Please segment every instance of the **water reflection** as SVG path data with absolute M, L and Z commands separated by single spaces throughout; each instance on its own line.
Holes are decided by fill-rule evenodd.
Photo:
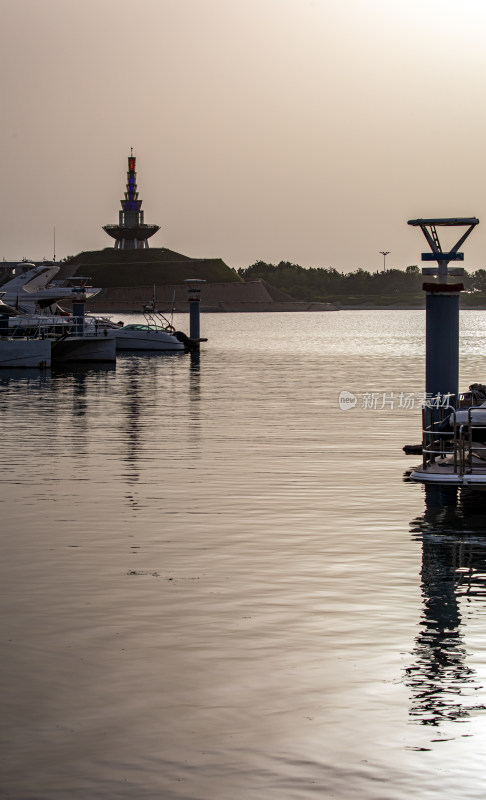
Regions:
M 191 438 L 193 447 L 196 442 L 199 449 L 201 443 L 201 407 L 200 403 L 201 399 L 201 365 L 199 352 L 190 352 L 190 359 L 189 382 L 189 425 Z
M 200 432 L 201 367 L 199 353 L 184 354 L 178 353 L 144 353 L 129 356 L 124 359 L 123 370 L 119 376 L 120 409 L 121 413 L 120 431 L 123 444 L 122 460 L 125 465 L 123 476 L 129 490 L 125 496 L 130 506 L 134 509 L 138 504 L 133 489 L 141 479 L 141 474 L 154 457 L 167 458 L 167 452 L 172 452 L 173 435 L 179 422 L 186 427 L 188 436 L 192 443 L 198 439 Z
M 136 484 L 139 480 L 138 458 L 141 445 L 141 418 L 145 412 L 144 391 L 141 386 L 141 360 L 134 360 L 131 371 L 127 377 L 124 386 L 124 395 L 121 402 L 122 416 L 121 430 L 125 447 L 123 459 L 127 467 L 124 477 L 128 484 Z M 133 498 L 131 494 L 126 496 L 130 503 Z
M 50 372 L 46 370 L 23 368 L 13 368 L 9 369 L 0 369 L 0 387 L 9 387 L 15 384 L 24 385 L 41 388 L 47 386 L 50 381 Z
M 421 516 L 411 522 L 412 534 L 422 541 L 422 581 L 423 613 L 413 652 L 414 661 L 406 670 L 406 682 L 412 691 L 410 715 L 425 725 L 439 726 L 443 720 L 456 721 L 470 716 L 471 712 L 485 709 L 484 705 L 475 703 L 476 692 L 480 689 L 475 671 L 467 664 L 468 650 L 464 642 L 465 630 L 461 605 L 466 597 L 469 602 L 477 598 L 484 599 L 486 584 L 486 529 L 484 513 L 485 493 L 445 487 L 426 487 L 425 492 L 426 509 Z
M 190 376 L 189 389 L 190 395 L 193 400 L 199 400 L 200 396 L 200 383 L 201 371 L 200 352 L 190 352 Z

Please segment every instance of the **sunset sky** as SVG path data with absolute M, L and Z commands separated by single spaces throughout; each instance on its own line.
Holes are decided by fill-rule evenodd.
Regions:
M 162 226 L 151 242 L 196 257 L 222 257 L 231 267 L 245 267 L 259 259 L 349 270 L 382 268 L 381 250 L 389 250 L 388 268 L 417 264 L 426 245 L 420 232 L 406 225 L 409 218 L 436 216 L 477 216 L 482 222 L 464 246 L 465 266 L 471 270 L 486 266 L 486 196 L 484 155 L 486 148 L 486 0 L 181 0 L 0 0 L 2 191 L 0 259 L 52 257 L 55 226 L 57 257 L 112 245 L 101 225 L 117 222 L 131 146 L 137 158 L 138 185 L 147 222 Z

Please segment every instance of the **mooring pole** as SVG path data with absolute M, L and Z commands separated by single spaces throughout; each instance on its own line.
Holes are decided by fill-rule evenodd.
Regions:
M 190 338 L 194 340 L 199 339 L 200 335 L 200 287 L 195 288 L 189 288 L 189 298 L 190 332 Z
M 454 399 L 451 404 L 455 405 L 455 399 L 458 395 L 459 389 L 459 298 L 464 284 L 448 284 L 444 285 L 423 283 L 423 288 L 426 293 L 426 375 L 425 388 L 428 398 L 445 397 L 450 394 Z M 439 290 L 447 288 L 447 292 Z
M 188 299 L 189 307 L 190 329 L 189 336 L 193 344 L 194 349 L 199 349 L 199 344 L 201 340 L 200 333 L 200 300 L 201 284 L 206 282 L 201 279 L 186 279 L 185 281 L 188 285 Z
M 423 289 L 426 294 L 426 391 L 427 402 L 437 406 L 445 403 L 456 406 L 459 392 L 459 302 L 460 292 L 465 288 L 462 283 L 448 283 L 448 276 L 464 275 L 464 268 L 448 269 L 449 261 L 464 261 L 464 254 L 457 251 L 480 220 L 472 218 L 424 219 L 410 220 L 407 224 L 420 227 L 430 247 L 432 252 L 422 254 L 422 261 L 436 261 L 438 266 L 422 268 L 423 276 L 433 276 L 438 279 L 434 282 L 424 282 Z M 440 226 L 453 227 L 468 226 L 467 230 L 451 250 L 443 253 L 436 228 Z

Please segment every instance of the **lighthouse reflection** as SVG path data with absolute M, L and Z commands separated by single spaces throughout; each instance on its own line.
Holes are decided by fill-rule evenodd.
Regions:
M 407 668 L 405 681 L 412 691 L 410 715 L 424 725 L 440 726 L 440 722 L 460 720 L 485 707 L 477 702 L 480 687 L 475 670 L 468 664 L 469 655 L 465 640 L 465 617 L 470 618 L 479 611 L 478 602 L 482 602 L 486 593 L 486 529 L 484 509 L 486 493 L 437 487 L 426 487 L 426 507 L 423 514 L 411 522 L 412 534 L 422 542 L 422 560 L 421 581 L 423 609 L 419 632 L 415 641 L 412 664 Z

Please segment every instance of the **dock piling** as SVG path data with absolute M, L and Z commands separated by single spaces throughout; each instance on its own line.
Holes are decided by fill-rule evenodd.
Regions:
M 185 281 L 188 285 L 189 318 L 190 324 L 190 329 L 189 336 L 193 344 L 194 349 L 199 349 L 199 342 L 201 341 L 200 332 L 200 300 L 201 284 L 206 282 L 204 280 L 198 279 L 186 279 Z

